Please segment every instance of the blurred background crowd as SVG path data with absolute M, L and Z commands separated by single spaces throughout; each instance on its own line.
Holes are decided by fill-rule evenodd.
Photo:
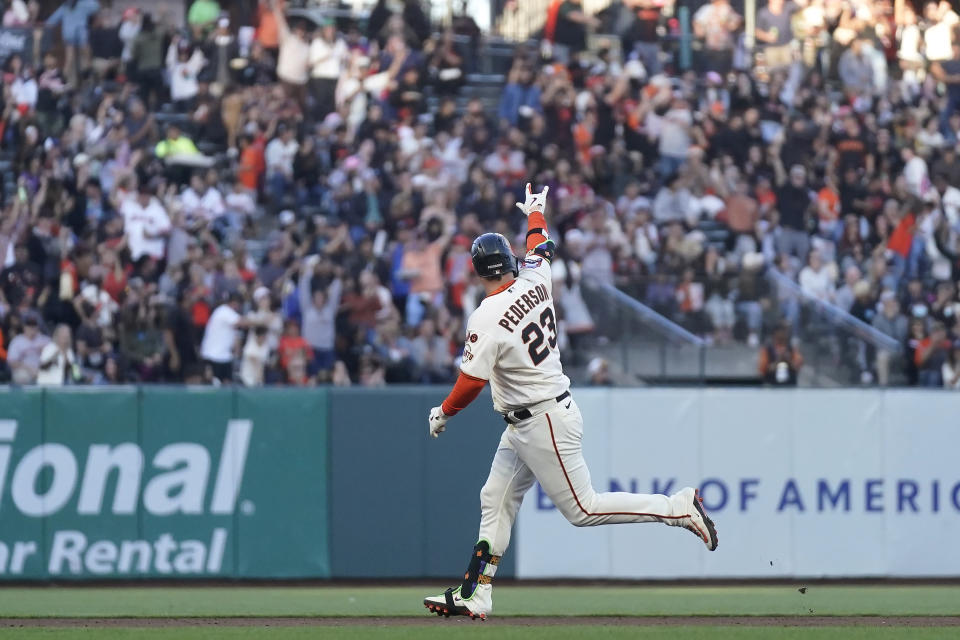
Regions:
M 551 186 L 547 217 L 561 250 L 553 268 L 564 358 L 582 383 L 635 384 L 597 353 L 616 336 L 606 309 L 591 302 L 590 286 L 615 287 L 713 347 L 749 350 L 753 380 L 795 385 L 804 368 L 803 336 L 824 317 L 838 317 L 874 342 L 827 336 L 857 384 L 907 384 L 960 389 L 960 159 L 960 18 L 950 2 L 830 0 L 736 2 L 667 0 L 490 2 L 483 30 L 472 15 L 475 2 L 447 6 L 446 14 L 419 0 L 308 6 L 274 0 L 128 2 L 5 0 L 0 45 L 2 68 L 0 263 L 0 379 L 18 384 L 172 382 L 262 385 L 429 383 L 452 381 L 462 346 L 464 320 L 483 296 L 470 267 L 470 243 L 481 232 L 498 230 L 522 248 L 524 221 L 514 207 L 526 182 Z M 875 349 L 878 335 L 898 349 Z

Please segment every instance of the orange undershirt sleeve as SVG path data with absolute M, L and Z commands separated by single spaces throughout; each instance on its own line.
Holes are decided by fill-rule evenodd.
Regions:
M 487 381 L 466 374 L 461 371 L 457 380 L 453 388 L 441 406 L 443 412 L 448 416 L 452 416 L 468 406 L 479 394 L 485 385 Z
M 547 226 L 543 212 L 535 211 L 529 214 L 528 219 L 528 230 L 526 240 L 527 251 L 531 251 L 539 245 L 547 240 Z

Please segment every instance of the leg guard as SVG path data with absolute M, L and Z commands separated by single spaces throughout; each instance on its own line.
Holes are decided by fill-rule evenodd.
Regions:
M 490 546 L 486 540 L 481 540 L 475 547 L 467 570 L 460 586 L 448 589 L 442 594 L 425 598 L 424 605 L 431 612 L 441 616 L 468 616 L 472 619 L 485 619 L 492 609 L 492 581 L 501 557 L 489 553 Z
M 465 600 L 469 600 L 476 590 L 478 585 L 491 583 L 500 561 L 500 557 L 489 554 L 489 543 L 485 540 L 481 540 L 475 545 L 473 554 L 460 589 L 460 595 Z

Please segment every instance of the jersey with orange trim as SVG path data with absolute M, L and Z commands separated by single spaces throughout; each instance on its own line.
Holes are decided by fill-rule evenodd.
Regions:
M 430 410 L 428 426 L 433 437 L 445 429 L 446 420 L 474 400 L 486 381 L 490 381 L 494 406 L 508 424 L 502 434 L 486 481 L 480 493 L 481 515 L 478 540 L 460 586 L 423 600 L 430 613 L 484 618 L 492 609 L 492 584 L 500 558 L 506 552 L 523 498 L 535 482 L 566 520 L 579 527 L 621 523 L 658 522 L 691 530 L 712 551 L 718 546 L 716 527 L 703 510 L 697 489 L 686 487 L 672 495 L 627 493 L 622 491 L 596 492 L 582 451 L 583 419 L 560 362 L 550 266 L 556 248 L 548 233 L 542 209 L 549 188 L 534 194 L 527 183 L 525 203 L 517 203 L 527 217 L 526 254 L 516 279 L 484 284 L 489 293 L 469 318 L 460 376 L 442 405 Z M 482 268 L 485 255 L 478 248 L 476 258 Z M 496 243 L 497 254 L 506 250 L 499 238 Z
M 503 289 L 486 297 L 468 319 L 466 340 L 461 367 L 464 374 L 490 381 L 495 410 L 502 413 L 526 407 L 560 395 L 568 389 L 570 382 L 563 372 L 558 349 L 557 319 L 553 303 L 550 259 L 553 248 L 537 246 L 521 261 L 519 276 Z

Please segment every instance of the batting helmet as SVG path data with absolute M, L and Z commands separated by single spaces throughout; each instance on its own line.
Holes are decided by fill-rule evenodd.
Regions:
M 475 239 L 471 248 L 473 266 L 478 276 L 485 278 L 498 277 L 510 272 L 516 277 L 519 271 L 517 260 L 513 253 L 509 243 L 505 237 L 498 233 L 485 233 Z

